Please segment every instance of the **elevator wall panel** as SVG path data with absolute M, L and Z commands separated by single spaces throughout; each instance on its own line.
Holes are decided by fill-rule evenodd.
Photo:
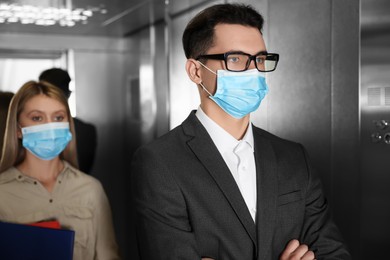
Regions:
M 359 2 L 350 0 L 352 1 L 332 1 L 331 22 L 332 31 L 331 38 L 331 103 L 331 159 L 330 163 L 331 169 L 331 185 L 332 187 L 330 197 L 334 213 L 334 218 L 338 225 L 353 255 L 353 259 L 368 259 L 361 256 L 361 248 L 359 244 L 360 236 L 359 213 L 360 215 L 360 186 L 362 182 L 359 163 L 360 147 L 359 132 L 360 128 L 359 105 L 359 54 L 360 50 L 359 41 Z
M 267 79 L 270 89 L 266 102 L 260 106 L 260 111 L 253 114 L 253 121 L 279 136 L 302 143 L 308 149 L 312 162 L 322 178 L 325 191 L 333 211 L 333 215 L 354 255 L 358 260 L 359 250 L 359 199 L 358 201 L 360 180 L 358 162 L 359 148 L 359 83 L 358 79 L 359 67 L 359 3 L 355 1 L 322 1 L 296 0 L 294 1 L 267 1 L 265 36 L 268 50 L 280 53 L 280 61 L 277 70 L 269 75 Z M 265 8 L 263 3 L 253 4 L 260 10 Z
M 303 143 L 309 151 L 315 164 L 323 166 L 320 172 L 328 194 L 330 187 L 330 169 L 329 165 L 330 157 L 330 142 L 331 83 L 331 54 L 330 37 L 331 33 L 330 20 L 330 1 L 317 1 L 303 0 L 301 1 L 269 1 L 269 30 L 270 44 L 276 52 L 280 52 L 280 61 L 272 82 L 270 96 L 268 112 L 269 127 L 270 131 L 280 136 Z
M 387 17 L 390 10 L 390 5 L 382 1 L 373 2 L 365 1 L 361 4 L 367 9 L 362 9 L 361 52 L 361 133 L 361 159 L 360 163 L 362 180 L 361 191 L 361 237 L 362 259 L 381 259 L 387 257 L 387 249 L 390 245 L 390 226 L 389 222 L 390 212 L 388 205 L 390 178 L 390 83 L 390 37 L 389 22 L 382 17 Z

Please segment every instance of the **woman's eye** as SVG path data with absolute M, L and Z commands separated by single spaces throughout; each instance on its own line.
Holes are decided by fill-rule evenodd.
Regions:
M 40 116 L 33 116 L 32 119 L 32 121 L 37 122 L 42 121 L 42 117 Z
M 64 120 L 64 116 L 57 116 L 53 119 L 56 121 L 63 121 Z

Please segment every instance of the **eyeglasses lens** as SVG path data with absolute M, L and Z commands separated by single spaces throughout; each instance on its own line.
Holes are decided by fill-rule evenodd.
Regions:
M 226 58 L 226 65 L 228 70 L 235 71 L 242 71 L 246 70 L 249 65 L 249 61 L 250 57 L 248 55 L 242 54 L 228 54 Z M 274 70 L 276 66 L 276 61 L 273 59 L 268 59 L 267 55 L 257 55 L 255 59 L 258 71 L 259 70 L 265 72 Z

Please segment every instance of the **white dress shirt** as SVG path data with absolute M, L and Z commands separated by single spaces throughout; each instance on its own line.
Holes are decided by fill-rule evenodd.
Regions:
M 249 123 L 247 130 L 241 141 L 236 139 L 221 127 L 206 115 L 200 106 L 195 114 L 209 134 L 228 167 L 236 182 L 248 208 L 254 222 L 256 218 L 257 201 L 256 200 L 257 196 L 256 191 L 256 168 L 254 156 L 254 145 L 252 128 L 252 124 Z

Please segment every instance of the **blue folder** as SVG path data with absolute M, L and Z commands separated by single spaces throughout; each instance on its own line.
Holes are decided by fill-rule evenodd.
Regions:
M 0 222 L 0 259 L 13 260 L 72 260 L 73 256 L 74 235 L 74 231 L 68 230 L 47 228 L 10 223 Z

